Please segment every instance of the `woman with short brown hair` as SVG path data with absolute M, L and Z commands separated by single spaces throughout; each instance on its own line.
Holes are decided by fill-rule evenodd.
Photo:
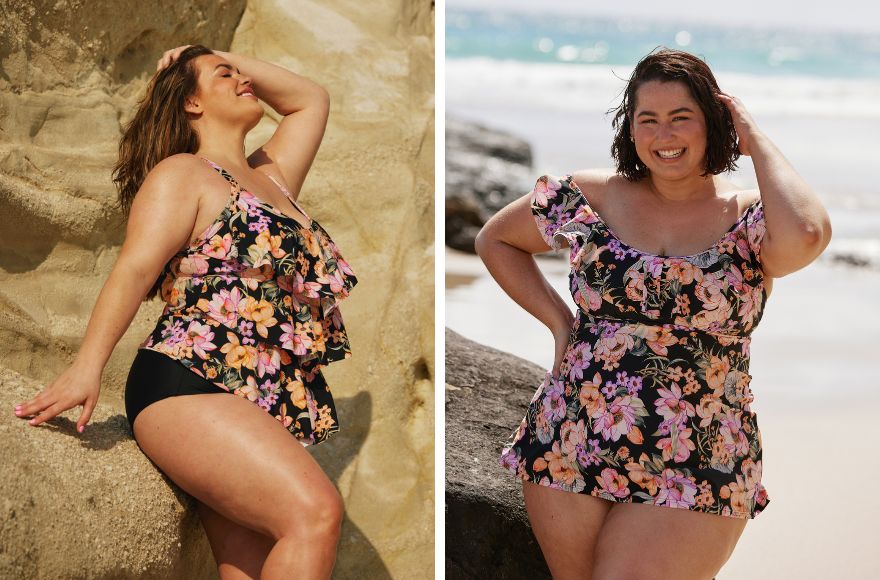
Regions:
M 501 464 L 523 480 L 523 492 L 531 524 L 554 578 L 712 578 L 728 559 L 747 521 L 765 509 L 770 499 L 761 482 L 761 440 L 749 385 L 750 335 L 760 320 L 774 279 L 795 271 L 815 260 L 831 240 L 830 218 L 817 197 L 758 127 L 740 100 L 721 91 L 707 63 L 686 52 L 664 49 L 645 56 L 634 69 L 614 120 L 614 171 L 585 170 L 558 177 L 542 175 L 531 192 L 502 209 L 484 226 L 477 238 L 476 250 L 502 289 L 551 330 L 556 343 L 556 357 L 501 457 Z M 531 254 L 569 247 L 571 292 L 578 309 L 575 315 L 542 276 Z M 751 156 L 760 189 L 744 191 L 720 174 L 734 169 L 739 154 Z

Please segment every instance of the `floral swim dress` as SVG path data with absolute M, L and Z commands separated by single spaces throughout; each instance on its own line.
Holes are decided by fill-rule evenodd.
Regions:
M 553 488 L 591 495 L 617 502 L 637 502 L 740 518 L 754 518 L 770 501 L 761 481 L 762 449 L 756 414 L 750 410 L 749 337 L 760 321 L 767 297 L 759 251 L 765 228 L 762 201 L 757 199 L 713 247 L 692 256 L 658 256 L 636 250 L 618 239 L 591 206 L 569 174 L 559 179 L 546 175 L 539 178 L 531 195 L 531 208 L 542 238 L 555 250 L 564 238 L 570 246 L 570 287 L 577 309 L 565 355 L 557 374 L 548 371 L 529 404 L 526 415 L 501 453 L 500 464 L 525 480 Z
M 325 229 L 312 219 L 306 226 L 243 189 L 225 169 L 202 157 L 230 183 L 230 199 L 216 220 L 188 247 L 171 258 L 161 274 L 160 296 L 166 304 L 153 331 L 141 343 L 138 349 L 150 349 L 176 359 L 193 372 L 229 392 L 252 401 L 275 418 L 304 445 L 320 443 L 339 428 L 333 399 L 320 368 L 351 356 L 350 345 L 338 306 L 358 280 Z M 308 219 L 288 191 L 272 179 L 301 213 Z

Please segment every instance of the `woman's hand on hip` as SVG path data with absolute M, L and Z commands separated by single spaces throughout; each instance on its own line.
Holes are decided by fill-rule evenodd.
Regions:
M 15 413 L 18 417 L 25 418 L 34 415 L 29 424 L 36 426 L 75 406 L 83 405 L 83 409 L 77 422 L 77 431 L 82 432 L 89 420 L 99 398 L 101 371 L 95 372 L 93 368 L 85 368 L 72 364 L 43 390 L 28 401 L 16 406 Z
M 575 317 L 568 308 L 565 308 L 565 317 L 562 322 L 554 327 L 552 331 L 555 343 L 555 354 L 553 367 L 551 372 L 555 375 L 558 374 L 560 366 L 564 358 L 566 352 L 568 348 L 571 331 Z

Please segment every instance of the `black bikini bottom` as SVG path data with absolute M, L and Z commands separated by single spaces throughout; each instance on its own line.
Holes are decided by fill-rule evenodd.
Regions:
M 181 362 L 162 353 L 144 348 L 138 350 L 129 372 L 124 394 L 126 415 L 133 434 L 133 424 L 138 414 L 150 404 L 172 396 L 209 393 L 230 393 L 185 367 Z

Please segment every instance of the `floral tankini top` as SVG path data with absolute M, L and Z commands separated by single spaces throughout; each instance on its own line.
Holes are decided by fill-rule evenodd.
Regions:
M 228 172 L 208 159 L 202 158 L 231 183 L 230 199 L 218 217 L 191 245 L 174 256 L 163 269 L 160 294 L 165 306 L 155 328 L 138 347 L 166 354 L 219 387 L 254 402 L 288 429 L 303 445 L 319 443 L 338 430 L 337 416 L 331 394 L 320 367 L 351 356 L 350 345 L 338 306 L 358 280 L 325 229 L 312 219 L 305 226 L 243 189 Z M 298 210 L 307 218 L 288 191 L 273 179 Z
M 548 371 L 529 404 L 526 415 L 501 453 L 500 463 L 526 481 L 559 489 L 586 494 L 618 502 L 638 502 L 741 518 L 754 518 L 770 501 L 761 483 L 762 449 L 756 414 L 750 410 L 749 337 L 759 322 L 767 299 L 759 252 L 765 228 L 762 200 L 756 200 L 713 247 L 691 256 L 660 256 L 642 252 L 620 241 L 590 205 L 570 175 L 558 179 L 545 174 L 537 182 L 531 196 L 531 208 L 542 238 L 556 250 L 564 238 L 570 247 L 570 287 L 577 309 L 566 352 L 557 374 Z

